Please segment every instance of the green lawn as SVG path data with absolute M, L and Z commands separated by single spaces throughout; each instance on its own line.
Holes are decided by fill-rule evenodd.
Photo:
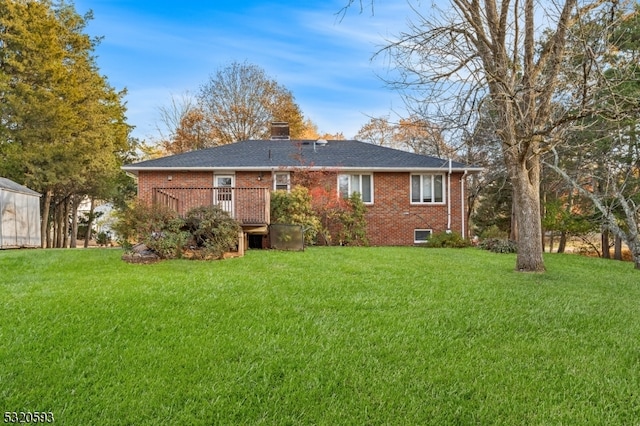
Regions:
M 57 424 L 76 425 L 320 424 L 379 425 L 449 424 L 558 425 L 640 425 L 640 273 L 627 263 L 565 255 L 546 255 L 547 274 L 514 273 L 515 258 L 474 249 L 446 250 L 415 248 L 335 248 L 311 248 L 303 252 L 249 251 L 244 258 L 210 262 L 168 261 L 151 265 L 129 265 L 120 260 L 121 251 L 112 249 L 0 251 L 0 411 L 51 411 Z

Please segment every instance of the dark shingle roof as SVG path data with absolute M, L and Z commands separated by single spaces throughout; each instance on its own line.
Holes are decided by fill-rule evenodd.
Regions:
M 231 144 L 184 153 L 136 163 L 122 168 L 128 171 L 171 169 L 261 169 L 296 167 L 304 166 L 322 168 L 385 169 L 448 169 L 449 160 L 407 152 L 353 140 L 330 141 L 324 144 L 313 141 L 301 140 L 248 140 Z M 453 161 L 452 169 L 469 169 L 465 164 Z
M 0 177 L 0 189 L 3 189 L 15 192 L 29 195 L 40 196 L 41 194 L 15 182 L 9 179 Z

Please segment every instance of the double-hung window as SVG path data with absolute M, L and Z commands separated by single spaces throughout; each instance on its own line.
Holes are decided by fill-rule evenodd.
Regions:
M 411 203 L 416 204 L 444 203 L 444 183 L 445 182 L 444 175 L 438 174 L 415 174 L 411 176 Z
M 373 203 L 373 177 L 369 174 L 340 174 L 338 177 L 338 187 L 340 196 L 344 198 L 349 198 L 354 193 L 359 193 L 363 202 L 369 204 Z
M 290 189 L 290 176 L 289 172 L 276 172 L 274 178 L 274 189 L 276 190 L 280 190 L 289 191 Z

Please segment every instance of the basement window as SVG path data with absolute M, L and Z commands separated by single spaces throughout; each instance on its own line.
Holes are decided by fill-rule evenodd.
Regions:
M 431 235 L 432 231 L 433 230 L 427 229 L 415 229 L 414 232 L 414 243 L 417 244 L 422 244 L 427 243 Z

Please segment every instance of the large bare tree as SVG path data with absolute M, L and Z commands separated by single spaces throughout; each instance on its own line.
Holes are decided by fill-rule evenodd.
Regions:
M 418 117 L 401 118 L 396 122 L 392 122 L 389 117 L 372 117 L 369 122 L 363 125 L 355 136 L 356 139 L 377 145 L 386 146 L 411 152 L 443 158 L 459 159 L 455 149 L 447 145 L 438 127 Z
M 212 145 L 221 145 L 248 139 L 258 139 L 269 137 L 271 121 L 284 121 L 289 123 L 291 136 L 296 137 L 304 131 L 304 118 L 290 91 L 267 76 L 264 70 L 258 66 L 247 63 L 234 62 L 220 69 L 200 88 L 197 98 L 199 107 L 204 114 L 210 134 L 214 139 Z
M 398 77 L 389 83 L 404 92 L 408 104 L 432 122 L 442 122 L 450 127 L 473 124 L 474 115 L 485 102 L 490 103 L 494 125 L 502 146 L 502 154 L 513 189 L 514 212 L 518 230 L 518 249 L 516 271 L 544 272 L 539 189 L 541 156 L 558 142 L 554 132 L 591 113 L 601 104 L 596 95 L 602 96 L 601 79 L 602 70 L 592 61 L 578 70 L 579 78 L 569 84 L 559 82 L 563 69 L 571 61 L 566 57 L 576 53 L 567 51 L 568 40 L 572 39 L 574 48 L 581 45 L 585 57 L 593 57 L 593 50 L 606 43 L 607 34 L 604 30 L 595 45 L 586 42 L 581 33 L 583 19 L 591 19 L 596 12 L 622 7 L 618 1 L 584 0 L 535 1 L 531 0 L 450 0 L 449 8 L 441 9 L 431 3 L 408 1 L 414 15 L 407 29 L 389 42 L 379 53 L 388 55 Z M 347 7 L 358 1 L 350 0 Z

